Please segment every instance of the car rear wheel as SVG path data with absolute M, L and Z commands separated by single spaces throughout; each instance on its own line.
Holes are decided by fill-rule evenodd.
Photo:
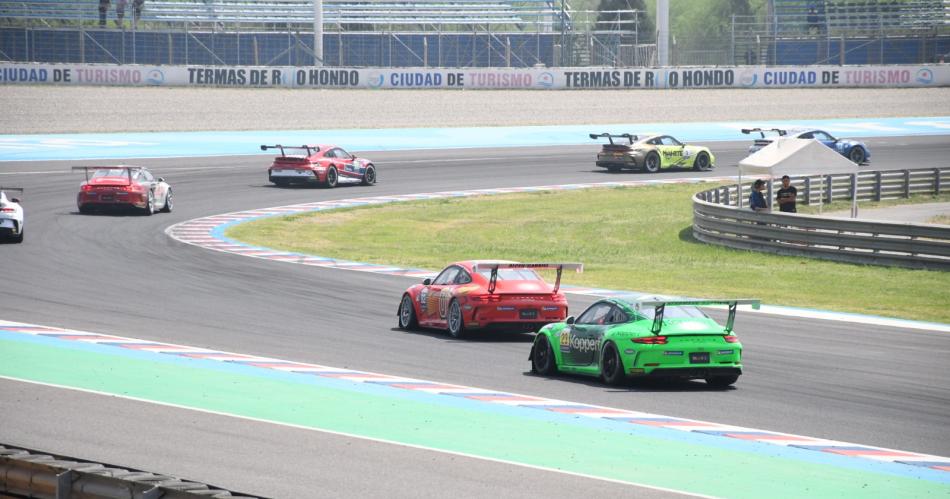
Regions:
M 655 173 L 659 171 L 661 162 L 660 157 L 658 153 L 652 150 L 646 157 L 644 161 L 644 168 L 647 172 L 651 173 Z
M 19 233 L 15 236 L 14 235 L 12 239 L 14 243 L 22 243 L 24 239 L 24 235 L 25 229 L 21 228 Z
M 376 183 L 376 173 L 375 169 L 373 165 L 368 165 L 365 171 L 362 182 L 363 185 L 372 185 Z
M 866 155 L 864 149 L 858 146 L 853 147 L 849 153 L 849 159 L 853 162 L 860 165 L 865 161 Z
M 556 370 L 556 364 L 553 350 L 547 336 L 543 335 L 539 335 L 533 347 L 531 360 L 533 371 L 542 375 L 552 375 Z
M 418 324 L 411 297 L 408 293 L 404 294 L 400 303 L 398 318 L 398 328 L 405 330 L 411 330 L 417 328 Z
M 709 156 L 705 152 L 701 152 L 695 158 L 693 166 L 693 170 L 697 171 L 701 171 L 706 170 L 710 168 L 710 161 Z
M 173 209 L 173 193 L 171 189 L 169 189 L 166 194 L 165 202 L 163 207 L 161 211 L 165 213 L 170 213 Z
M 338 182 L 337 171 L 334 167 L 330 167 L 327 171 L 325 184 L 327 188 L 332 188 L 336 187 Z
M 456 299 L 452 299 L 449 308 L 447 316 L 447 325 L 449 334 L 456 338 L 461 338 L 465 335 L 463 318 L 460 305 Z
M 736 383 L 738 379 L 739 375 L 727 375 L 725 376 L 714 376 L 706 378 L 706 383 L 711 386 L 717 388 L 724 388 L 732 385 Z
M 607 343 L 603 350 L 601 364 L 601 376 L 604 382 L 609 385 L 615 385 L 620 383 L 624 378 L 624 367 L 616 347 L 613 343 Z
M 154 202 L 155 204 L 154 195 L 152 192 L 149 192 L 146 205 L 143 210 L 143 214 L 147 216 L 152 215 L 155 211 Z

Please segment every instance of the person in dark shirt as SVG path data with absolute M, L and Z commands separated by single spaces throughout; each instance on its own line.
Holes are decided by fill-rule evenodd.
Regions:
M 790 177 L 786 175 L 782 177 L 782 187 L 777 192 L 777 200 L 779 204 L 779 208 L 781 212 L 793 213 L 797 212 L 796 208 L 797 190 L 795 187 L 790 185 Z
M 766 199 L 762 192 L 765 187 L 765 182 L 758 178 L 753 185 L 753 190 L 750 195 L 749 202 L 750 207 L 753 211 L 760 212 L 768 212 L 769 208 Z

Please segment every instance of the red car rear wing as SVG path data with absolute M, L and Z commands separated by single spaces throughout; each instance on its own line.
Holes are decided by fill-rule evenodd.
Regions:
M 666 306 L 685 306 L 728 305 L 729 309 L 727 324 L 725 328 L 726 333 L 731 332 L 733 328 L 737 305 L 751 305 L 754 310 L 759 310 L 762 301 L 755 299 L 721 299 L 717 300 L 693 299 L 679 299 L 681 300 L 651 301 L 646 301 L 638 302 L 636 306 L 654 307 L 654 318 L 651 330 L 653 334 L 658 335 L 662 327 L 663 318 Z
M 473 270 L 477 273 L 486 269 L 491 271 L 488 289 L 489 294 L 493 293 L 496 287 L 498 269 L 555 269 L 557 272 L 557 277 L 554 289 L 554 293 L 558 293 L 563 270 L 573 270 L 580 274 L 583 270 L 583 263 L 521 263 L 499 262 L 482 262 L 474 264 Z
M 610 144 L 614 146 L 614 138 L 624 138 L 628 139 L 630 145 L 634 143 L 634 142 L 638 140 L 638 136 L 633 134 L 625 133 L 627 134 L 613 134 L 607 133 L 593 134 L 593 133 L 588 135 L 592 139 L 596 139 L 604 137 L 607 138 Z
M 130 185 L 132 182 L 132 171 L 141 169 L 144 167 L 136 166 L 119 165 L 115 166 L 73 166 L 72 171 L 84 171 L 87 183 L 89 179 L 89 171 L 112 169 L 117 169 L 126 170 Z
M 260 148 L 262 151 L 266 151 L 270 149 L 280 149 L 281 153 L 281 157 L 286 157 L 285 149 L 291 149 L 306 150 L 308 157 L 315 153 L 320 151 L 320 148 L 317 146 L 308 145 L 296 146 L 285 146 L 278 144 L 273 146 L 265 145 L 261 145 Z

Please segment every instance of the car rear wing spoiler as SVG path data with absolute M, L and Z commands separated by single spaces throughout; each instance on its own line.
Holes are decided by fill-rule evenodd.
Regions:
M 73 166 L 71 171 L 84 171 L 87 183 L 89 179 L 89 171 L 109 169 L 119 169 L 126 170 L 130 185 L 132 182 L 132 171 L 141 169 L 143 167 L 135 166 L 117 165 L 119 166 Z
M 759 128 L 750 128 L 748 129 L 744 128 L 740 130 L 744 134 L 749 134 L 757 132 L 760 134 L 761 138 L 765 138 L 766 132 L 774 132 L 781 136 L 787 135 L 788 131 L 784 129 L 773 128 L 769 129 Z
M 7 191 L 18 192 L 22 194 L 25 190 L 23 188 L 15 187 L 6 187 L 0 186 L 0 193 L 7 192 Z M 19 200 L 15 198 L 10 198 L 10 201 L 12 201 L 19 204 Z
M 270 149 L 279 149 L 281 153 L 281 157 L 286 157 L 285 149 L 289 149 L 306 150 L 308 157 L 315 153 L 320 151 L 320 148 L 317 146 L 308 145 L 296 146 L 285 146 L 278 144 L 276 145 L 261 145 L 260 148 L 262 151 L 266 151 Z
M 606 133 L 594 134 L 592 133 L 588 135 L 592 139 L 607 138 L 610 144 L 614 146 L 614 138 L 625 138 L 629 140 L 629 144 L 633 144 L 638 139 L 637 135 L 628 133 L 624 134 L 614 134 Z
M 721 305 L 727 305 L 729 310 L 728 320 L 725 329 L 727 333 L 731 332 L 733 329 L 737 305 L 750 305 L 754 310 L 758 310 L 761 305 L 761 301 L 757 299 L 721 299 L 717 300 L 695 299 L 678 299 L 680 300 L 648 301 L 638 302 L 637 307 L 654 307 L 654 318 L 651 332 L 656 335 L 660 333 L 666 306 L 698 306 Z
M 496 289 L 498 269 L 553 269 L 557 271 L 557 276 L 554 288 L 554 294 L 559 290 L 560 283 L 563 270 L 573 270 L 578 273 L 583 272 L 583 263 L 520 263 L 498 262 L 483 262 L 475 264 L 473 269 L 476 273 L 485 270 L 491 270 L 488 291 L 491 295 Z

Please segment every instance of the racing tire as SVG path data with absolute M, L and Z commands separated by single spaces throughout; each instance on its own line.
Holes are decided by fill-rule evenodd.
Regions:
M 556 364 L 553 349 L 547 336 L 541 334 L 533 346 L 531 359 L 532 371 L 542 375 L 553 375 L 556 371 Z
M 660 170 L 661 160 L 659 155 L 656 151 L 651 151 L 644 160 L 644 170 L 650 173 L 655 173 Z
M 611 166 L 607 167 L 608 171 L 612 173 L 617 173 L 621 171 L 621 167 L 615 166 Z
M 704 152 L 700 152 L 696 157 L 694 161 L 693 168 L 694 171 L 701 171 L 711 169 L 709 156 Z
M 607 343 L 604 347 L 601 359 L 601 377 L 604 382 L 609 385 L 616 385 L 622 382 L 625 378 L 624 371 L 624 367 L 618 351 L 616 347 L 613 343 Z
M 335 167 L 331 167 L 327 170 L 326 177 L 325 186 L 328 188 L 333 188 L 337 186 L 338 182 L 338 176 L 337 171 Z
M 160 211 L 164 213 L 171 213 L 173 209 L 173 192 L 170 188 L 166 195 L 165 202 L 163 207 Z
M 863 148 L 856 146 L 851 149 L 847 157 L 853 162 L 859 165 L 865 162 L 866 158 L 866 154 Z
M 408 293 L 403 295 L 398 312 L 398 319 L 397 326 L 403 330 L 413 330 L 418 327 L 418 323 L 411 297 Z
M 375 167 L 372 165 L 368 165 L 365 172 L 361 184 L 367 186 L 375 184 L 377 179 L 376 174 Z
M 453 337 L 461 339 L 465 337 L 464 322 L 461 310 L 461 307 L 456 299 L 452 299 L 447 314 L 447 326 L 449 334 Z
M 85 206 L 80 204 L 78 207 L 79 213 L 83 214 L 87 214 L 90 213 L 91 209 Z
M 725 388 L 730 386 L 736 383 L 738 379 L 739 375 L 725 375 L 723 376 L 712 376 L 705 379 L 706 383 L 710 386 L 716 388 Z
M 25 230 L 21 228 L 20 233 L 15 236 L 12 237 L 12 242 L 15 243 L 22 243 L 24 239 L 24 234 Z
M 154 194 L 151 192 L 149 192 L 146 205 L 142 212 L 146 216 L 151 216 L 155 212 L 154 201 Z
M 289 181 L 282 179 L 272 179 L 274 180 L 270 180 L 275 186 L 280 187 L 285 187 L 289 185 Z

